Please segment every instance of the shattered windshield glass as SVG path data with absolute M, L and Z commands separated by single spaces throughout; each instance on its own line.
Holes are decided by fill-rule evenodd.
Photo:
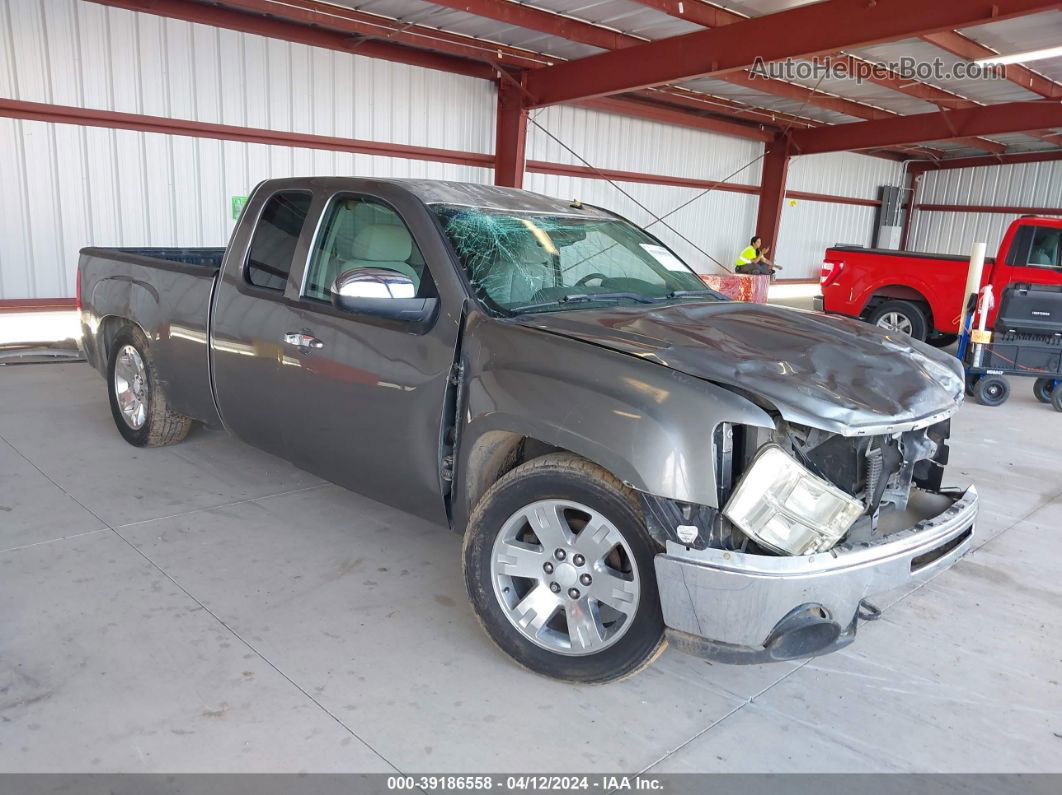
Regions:
M 700 277 L 659 242 L 630 223 L 612 218 L 537 214 L 461 206 L 437 205 L 433 208 L 462 263 L 480 300 L 496 312 L 511 314 L 591 307 L 617 303 L 660 303 L 695 298 L 703 300 L 726 300 L 723 296 L 706 288 Z

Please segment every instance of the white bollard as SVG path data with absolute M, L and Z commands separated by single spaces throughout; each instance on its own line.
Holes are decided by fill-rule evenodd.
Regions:
M 987 245 L 983 242 L 976 242 L 971 254 L 965 289 L 962 298 L 959 317 L 959 333 L 962 334 L 968 318 L 967 308 L 970 296 L 980 293 Z

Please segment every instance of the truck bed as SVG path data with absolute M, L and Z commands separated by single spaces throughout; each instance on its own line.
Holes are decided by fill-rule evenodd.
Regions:
M 857 252 L 863 254 L 936 260 L 950 262 L 962 262 L 969 263 L 969 255 L 952 255 L 890 249 L 872 248 L 847 244 L 841 244 L 830 247 L 827 251 Z M 995 257 L 985 257 L 985 264 L 994 264 Z
M 110 259 L 153 267 L 171 267 L 175 265 L 210 269 L 213 273 L 220 269 L 225 251 L 224 247 L 173 248 L 133 247 L 89 247 L 81 250 L 82 255 L 88 254 L 105 257 Z
M 82 332 L 86 359 L 106 377 L 112 338 L 123 322 L 134 321 L 151 341 L 158 371 L 172 408 L 180 413 L 211 425 L 218 424 L 209 375 L 208 319 L 211 294 L 224 257 L 225 248 L 117 248 L 89 247 L 81 250 L 79 268 Z

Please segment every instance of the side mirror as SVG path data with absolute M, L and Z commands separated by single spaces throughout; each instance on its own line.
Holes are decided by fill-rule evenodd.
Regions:
M 330 289 L 332 304 L 336 309 L 352 314 L 392 320 L 418 326 L 426 325 L 434 318 L 438 304 L 438 298 L 415 298 L 417 288 L 409 277 L 397 271 L 384 268 L 360 268 L 346 271 L 337 276 Z

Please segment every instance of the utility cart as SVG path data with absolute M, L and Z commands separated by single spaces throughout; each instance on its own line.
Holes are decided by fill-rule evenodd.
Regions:
M 994 332 L 973 329 L 975 312 L 970 314 L 970 320 L 960 343 L 959 354 L 966 366 L 967 392 L 985 406 L 1001 406 L 1010 396 L 1009 376 L 1035 378 L 1033 393 L 1040 402 L 1052 404 L 1056 410 L 1062 412 L 1062 286 L 1015 284 L 1004 290 Z

